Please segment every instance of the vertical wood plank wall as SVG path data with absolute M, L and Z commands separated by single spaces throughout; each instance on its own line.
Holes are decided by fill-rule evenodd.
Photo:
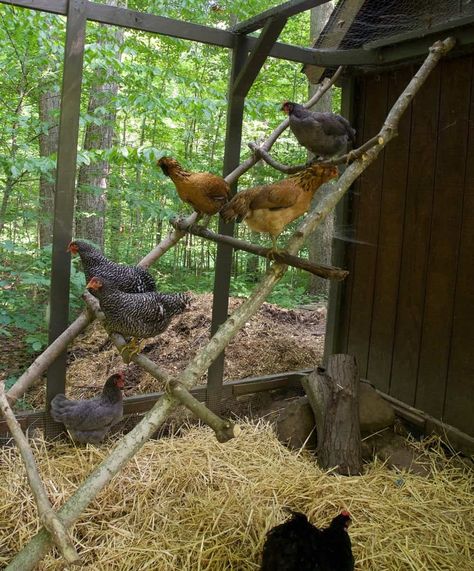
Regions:
M 381 390 L 474 436 L 474 358 L 472 354 L 474 342 L 474 56 L 470 55 L 442 62 L 423 87 L 400 123 L 398 136 L 355 185 L 350 198 L 351 223 L 355 240 L 347 246 L 347 266 L 351 273 L 345 288 L 336 339 L 338 350 L 356 354 L 361 374 Z M 390 107 L 406 85 L 416 69 L 409 66 L 399 70 L 359 78 L 356 83 L 355 124 L 360 142 L 367 139 L 378 131 Z

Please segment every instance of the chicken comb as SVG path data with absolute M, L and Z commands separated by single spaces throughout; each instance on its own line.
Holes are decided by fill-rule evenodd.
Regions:
M 343 510 L 342 512 L 341 510 L 341 514 L 342 516 L 351 518 L 351 514 L 347 510 Z

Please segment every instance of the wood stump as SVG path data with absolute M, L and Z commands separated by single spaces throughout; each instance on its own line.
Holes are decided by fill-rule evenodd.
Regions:
M 315 416 L 318 443 L 317 452 L 318 463 L 323 470 L 332 469 L 343 475 L 352 475 L 360 473 L 362 464 L 360 427 L 359 420 L 359 375 L 355 357 L 343 353 L 329 356 L 327 369 L 319 367 L 312 372 L 309 376 L 302 380 L 303 387 L 307 395 Z

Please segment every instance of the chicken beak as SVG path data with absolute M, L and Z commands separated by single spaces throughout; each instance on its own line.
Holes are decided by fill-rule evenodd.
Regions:
M 86 287 L 87 289 L 91 289 L 95 290 L 99 289 L 99 287 L 94 277 L 87 283 Z

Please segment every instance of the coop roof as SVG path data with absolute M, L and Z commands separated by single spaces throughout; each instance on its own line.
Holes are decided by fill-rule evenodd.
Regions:
M 437 39 L 455 33 L 459 46 L 465 46 L 474 43 L 474 2 L 469 0 L 385 0 L 340 0 L 335 7 L 326 25 L 312 47 L 319 48 L 345 50 L 353 49 L 375 50 L 379 51 L 381 65 L 388 63 L 390 58 L 384 57 L 384 50 L 390 47 L 392 52 L 395 45 L 406 53 L 406 59 L 413 59 L 420 51 L 409 49 L 414 41 L 426 38 L 432 43 Z M 306 64 L 303 69 L 311 83 L 317 83 L 324 74 L 324 68 Z

